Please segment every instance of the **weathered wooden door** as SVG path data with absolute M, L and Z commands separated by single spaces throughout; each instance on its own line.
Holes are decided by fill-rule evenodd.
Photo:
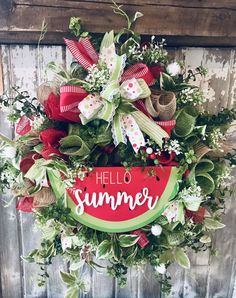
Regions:
M 21 260 L 21 256 L 26 254 L 39 243 L 39 234 L 34 228 L 33 215 L 16 212 L 14 204 L 8 208 L 3 207 L 5 196 L 1 196 L 0 209 L 0 268 L 1 279 L 0 296 L 4 298 L 17 298 L 23 297 L 30 298 L 43 297 L 62 298 L 65 290 L 59 278 L 59 270 L 63 268 L 63 262 L 58 258 L 49 269 L 50 277 L 45 288 L 37 287 L 37 275 L 39 271 L 37 266 L 25 263 Z M 219 250 L 219 257 L 211 257 L 208 252 L 191 256 L 192 265 L 191 270 L 185 271 L 176 266 L 171 267 L 173 288 L 171 297 L 200 298 L 206 297 L 223 298 L 236 297 L 236 201 L 228 199 L 224 221 L 227 228 L 217 232 L 213 243 Z M 50 74 L 45 75 L 45 68 L 48 62 L 54 61 L 65 66 L 70 64 L 71 56 L 63 46 L 37 46 L 1 45 L 0 50 L 0 87 L 1 91 L 15 85 L 20 86 L 22 90 L 29 90 L 34 96 L 36 86 L 45 80 L 50 79 Z M 236 96 L 236 49 L 179 48 L 170 50 L 172 55 L 183 61 L 186 67 L 193 68 L 201 64 L 208 68 L 209 72 L 205 80 L 198 82 L 209 94 L 214 100 L 206 104 L 206 108 L 214 112 L 225 106 L 231 106 Z M 128 274 L 128 285 L 122 289 L 118 288 L 115 280 L 105 276 L 104 273 L 95 273 L 85 268 L 84 273 L 91 285 L 91 291 L 84 297 L 97 298 L 153 298 L 163 297 L 160 292 L 160 288 L 153 276 L 150 268 L 146 266 L 138 271 L 130 270 Z M 9 136 L 13 135 L 13 129 L 8 127 L 3 114 L 0 113 L 0 130 Z

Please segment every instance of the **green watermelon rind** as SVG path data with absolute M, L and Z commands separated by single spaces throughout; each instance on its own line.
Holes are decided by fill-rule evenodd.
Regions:
M 176 167 L 172 167 L 170 175 L 166 186 L 164 191 L 159 199 L 157 204 L 155 208 L 151 210 L 149 210 L 142 214 L 132 219 L 119 222 L 117 221 L 108 221 L 96 218 L 86 213 L 79 215 L 76 214 L 76 205 L 71 198 L 67 195 L 67 205 L 71 210 L 71 214 L 73 218 L 82 224 L 91 228 L 104 232 L 112 232 L 116 233 L 132 231 L 142 227 L 150 223 L 159 217 L 165 210 L 168 206 L 170 201 L 175 197 L 178 191 L 178 170 Z

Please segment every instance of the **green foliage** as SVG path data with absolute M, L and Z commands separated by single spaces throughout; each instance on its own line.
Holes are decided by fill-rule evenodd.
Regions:
M 69 24 L 69 28 L 74 35 L 78 38 L 79 37 L 84 37 L 88 36 L 88 32 L 83 31 L 81 23 L 81 18 L 77 17 L 71 17 L 70 20 Z
M 187 255 L 182 248 L 176 248 L 174 251 L 174 257 L 176 262 L 182 267 L 186 269 L 190 269 L 190 263 L 189 259 Z
M 85 285 L 82 279 L 78 277 L 78 276 L 77 272 L 70 273 L 62 272 L 61 270 L 60 275 L 62 280 L 67 286 L 67 292 L 66 290 L 65 298 L 77 298 L 80 290 L 83 291 L 85 290 Z
M 38 102 L 36 98 L 31 98 L 27 91 L 20 91 L 20 87 L 12 87 L 9 91 L 0 96 L 0 108 L 4 110 L 4 111 L 8 111 L 8 120 L 12 123 L 14 123 L 24 115 L 30 118 L 33 116 L 35 117 L 39 117 L 44 114 L 42 110 L 42 107 Z
M 162 90 L 168 91 L 179 92 L 187 88 L 196 88 L 198 87 L 192 86 L 184 82 L 175 82 L 173 78 L 167 74 L 163 72 L 162 74 L 161 72 L 160 82 L 160 86 Z
M 217 220 L 215 220 L 211 218 L 205 218 L 204 221 L 204 225 L 207 229 L 212 230 L 220 229 L 225 227 L 225 225 L 221 223 Z

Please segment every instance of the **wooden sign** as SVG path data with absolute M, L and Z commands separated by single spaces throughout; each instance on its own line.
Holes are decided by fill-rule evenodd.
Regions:
M 68 207 L 71 208 L 74 218 L 86 226 L 102 231 L 109 232 L 123 232 L 135 230 L 148 224 L 160 216 L 168 205 L 168 202 L 174 197 L 178 190 L 177 177 L 178 168 L 169 166 L 163 167 L 155 166 L 157 167 L 133 167 L 129 172 L 123 167 L 102 167 L 96 168 L 82 181 L 78 178 L 73 189 L 68 190 Z

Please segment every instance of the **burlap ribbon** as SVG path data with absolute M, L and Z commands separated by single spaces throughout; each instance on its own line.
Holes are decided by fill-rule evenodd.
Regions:
M 43 187 L 41 190 L 33 195 L 33 208 L 38 208 L 47 206 L 56 202 L 56 198 L 51 188 L 47 187 Z
M 212 149 L 211 149 L 203 143 L 201 142 L 197 143 L 194 147 L 195 156 L 196 156 L 198 161 L 204 156 L 208 153 L 212 151 Z
M 38 87 L 36 91 L 37 93 L 37 98 L 40 103 L 43 104 L 44 101 L 48 99 L 49 95 L 52 93 L 57 94 L 58 91 L 56 85 L 55 87 L 55 82 L 47 82 L 43 83 L 39 86 Z
M 147 109 L 151 116 L 155 118 L 159 117 L 161 121 L 162 120 L 165 121 L 170 120 L 172 119 L 175 113 L 176 109 L 176 97 L 174 93 L 172 92 L 167 92 L 153 91 L 152 89 L 152 93 L 151 96 L 146 98 L 145 103 L 145 105 Z

